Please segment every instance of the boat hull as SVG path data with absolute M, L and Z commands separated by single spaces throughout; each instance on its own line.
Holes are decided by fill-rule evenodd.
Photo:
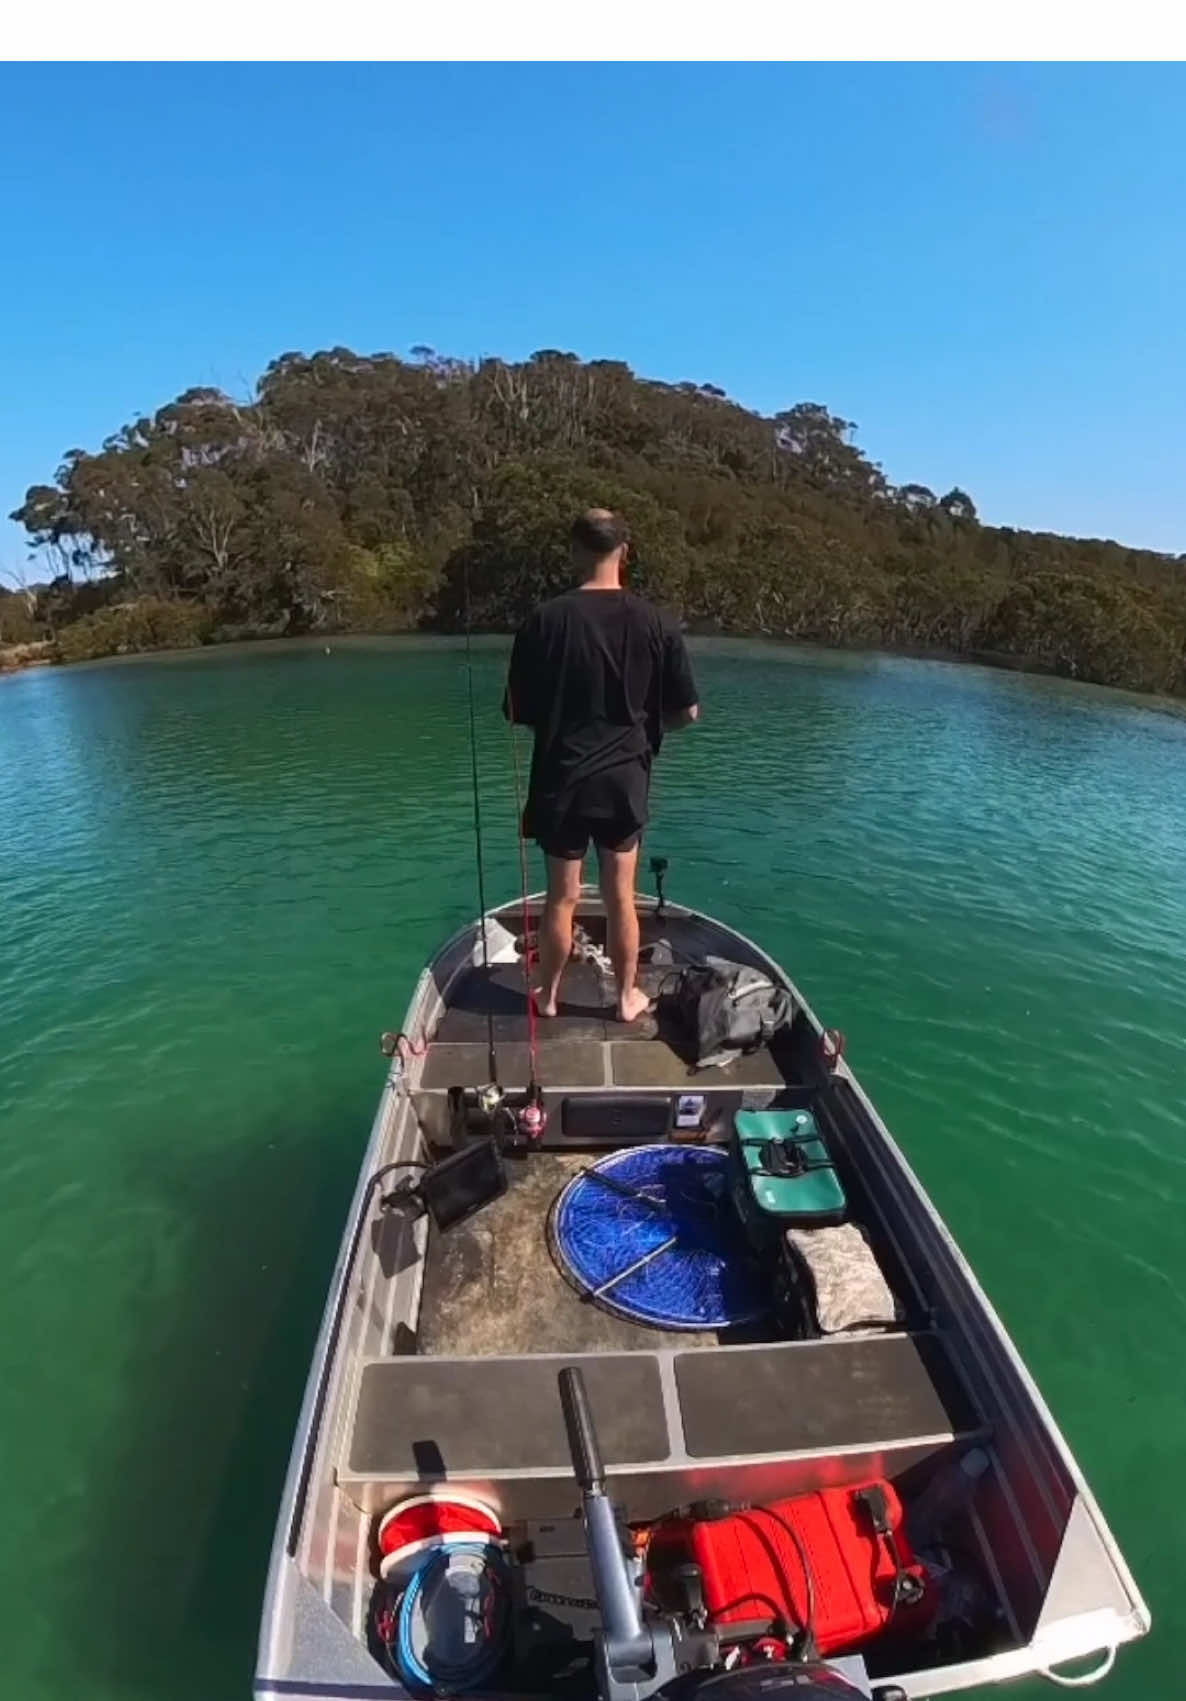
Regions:
M 863 1190 L 863 1208 L 906 1290 L 914 1326 L 894 1341 L 750 1345 L 626 1342 L 638 1363 L 652 1361 L 660 1402 L 687 1401 L 666 1455 L 621 1463 L 614 1478 L 647 1515 L 718 1482 L 751 1499 L 875 1473 L 909 1483 L 941 1457 L 976 1445 L 988 1459 L 965 1523 L 1000 1611 L 995 1645 L 971 1659 L 923 1657 L 877 1678 L 916 1697 L 953 1693 L 1113 1651 L 1149 1630 L 1149 1612 L 1074 1458 L 998 1316 L 894 1138 L 843 1058 L 830 1067 L 823 1027 L 793 982 L 753 941 L 696 911 L 639 900 L 645 936 L 675 934 L 690 954 L 712 953 L 761 966 L 788 989 L 796 1010 L 793 1054 L 746 1066 L 749 1078 L 712 1086 L 724 1110 L 739 1102 L 788 1102 L 796 1077 L 819 1073 L 833 1139 Z M 387 1076 L 334 1268 L 282 1497 L 263 1613 L 255 1695 L 388 1696 L 401 1685 L 367 1650 L 365 1637 L 372 1517 L 406 1488 L 431 1486 L 432 1469 L 362 1445 L 363 1417 L 376 1411 L 378 1432 L 393 1431 L 408 1375 L 441 1378 L 444 1411 L 451 1364 L 472 1378 L 477 1404 L 502 1363 L 517 1362 L 521 1379 L 546 1379 L 581 1352 L 590 1365 L 621 1347 L 612 1336 L 549 1355 L 512 1336 L 489 1345 L 469 1334 L 457 1353 L 424 1222 L 392 1232 L 379 1207 L 379 1172 L 410 1159 L 446 1108 L 449 1084 L 480 1085 L 486 1067 L 486 1014 L 464 990 L 482 973 L 482 929 L 474 923 L 448 940 L 419 978 Z M 831 1397 L 835 1414 L 846 1408 L 858 1350 L 883 1354 L 876 1377 L 901 1383 L 896 1428 L 879 1435 L 876 1414 L 820 1444 L 829 1426 L 770 1439 L 740 1421 L 744 1400 L 711 1420 L 719 1429 L 700 1458 L 687 1445 L 689 1429 L 733 1381 L 802 1374 L 808 1364 L 847 1366 Z M 541 1078 L 557 1119 L 565 1096 L 634 1094 L 648 1073 L 670 1092 L 682 1078 L 666 1057 L 614 1032 L 590 1001 L 537 1047 Z M 509 1449 L 493 1464 L 442 1462 L 440 1475 L 502 1505 L 508 1517 L 550 1516 L 571 1488 L 570 1469 Z M 504 1087 L 523 1086 L 532 1070 L 529 1044 L 514 1007 L 520 906 L 503 906 L 486 918 L 486 954 L 501 998 L 495 1036 Z M 934 1347 L 957 1391 L 927 1373 L 943 1412 L 933 1415 L 915 1362 Z M 592 934 L 603 922 L 599 899 L 588 891 L 578 913 Z

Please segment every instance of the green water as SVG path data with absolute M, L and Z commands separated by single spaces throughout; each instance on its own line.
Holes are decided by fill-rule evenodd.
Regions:
M 345 1208 L 382 1076 L 376 1035 L 398 1022 L 424 956 L 475 908 L 461 655 L 441 646 L 367 644 L 224 654 L 25 675 L 0 682 L 0 1312 L 6 1372 L 0 1385 L 0 1692 L 20 1701 L 227 1701 L 248 1694 L 260 1592 L 292 1428 Z M 698 656 L 707 719 L 664 753 L 651 848 L 672 857 L 671 891 L 760 937 L 849 1038 L 849 1053 L 996 1302 L 1072 1444 L 1155 1611 L 1154 1636 L 1123 1654 L 1106 1696 L 1145 1701 L 1176 1695 L 1186 1573 L 1180 1497 L 1186 1428 L 1183 1201 L 1186 1158 L 1186 720 L 1108 693 L 969 669 L 731 645 Z M 515 889 L 507 732 L 491 712 L 482 728 L 491 898 Z M 503 658 L 482 652 L 478 692 L 493 703 Z

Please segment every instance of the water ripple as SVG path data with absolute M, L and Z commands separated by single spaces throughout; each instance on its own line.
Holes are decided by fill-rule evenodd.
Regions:
M 463 665 L 455 648 L 400 642 L 270 649 L 24 676 L 0 687 L 0 1324 L 26 1384 L 0 1414 L 6 1455 L 22 1462 L 6 1519 L 22 1576 L 42 1581 L 4 1652 L 27 1701 L 68 1693 L 76 1675 L 53 1616 L 79 1574 L 111 1581 L 87 1632 L 88 1696 L 234 1693 L 249 1663 L 253 1604 L 309 1345 L 378 1079 L 377 1032 L 395 1025 L 425 955 L 475 908 Z M 1167 1529 L 1153 1479 L 1132 1464 L 1164 1447 L 1158 1416 L 1177 1426 L 1186 1328 L 1181 1297 L 1186 1003 L 1186 720 L 1117 695 L 972 669 L 724 644 L 696 652 L 706 717 L 695 733 L 670 740 L 657 769 L 652 847 L 673 859 L 669 890 L 761 938 L 848 1039 L 851 1056 L 1037 1370 L 1125 1543 Z M 490 896 L 512 894 L 517 880 L 509 738 L 496 710 L 504 654 L 495 648 L 477 658 Z M 202 1627 L 141 1534 L 167 1499 L 171 1519 L 227 1582 Z M 1099 1397 L 1119 1364 L 1148 1407 Z M 59 1541 L 53 1508 L 70 1508 L 72 1544 Z

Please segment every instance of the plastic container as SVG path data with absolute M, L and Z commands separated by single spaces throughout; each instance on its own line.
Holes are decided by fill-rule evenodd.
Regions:
M 812 1228 L 839 1224 L 846 1216 L 846 1199 L 826 1145 L 809 1110 L 742 1111 L 735 1115 L 735 1147 L 738 1167 L 737 1200 L 744 1219 L 753 1226 L 781 1230 L 791 1227 Z
M 902 1528 L 902 1507 L 890 1482 L 881 1481 L 801 1495 L 738 1512 L 722 1518 L 657 1527 L 647 1562 L 658 1579 L 682 1559 L 692 1559 L 701 1569 L 704 1600 L 711 1626 L 726 1640 L 781 1633 L 780 1622 L 806 1629 L 810 1603 L 803 1555 L 811 1565 L 816 1639 L 821 1656 L 857 1649 L 889 1627 L 914 1632 L 929 1623 L 937 1603 L 924 1566 L 918 1562 Z M 904 1569 L 921 1587 L 917 1602 L 895 1604 L 896 1566 L 887 1540 L 877 1534 L 857 1497 L 860 1488 L 876 1486 L 884 1493 L 888 1519 Z
M 500 1544 L 486 1532 L 479 1530 L 460 1530 L 447 1534 L 439 1534 L 409 1542 L 382 1556 L 379 1569 L 381 1578 L 397 1588 L 405 1586 L 414 1574 L 440 1550 Z
M 380 1551 L 386 1555 L 411 1543 L 433 1537 L 462 1531 L 493 1536 L 501 1535 L 501 1521 L 496 1511 L 484 1502 L 464 1494 L 451 1491 L 446 1494 L 413 1496 L 400 1502 L 386 1513 L 380 1521 L 377 1534 Z

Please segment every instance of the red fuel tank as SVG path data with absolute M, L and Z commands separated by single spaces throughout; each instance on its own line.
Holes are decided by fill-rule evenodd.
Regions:
M 710 1521 L 685 1520 L 656 1527 L 647 1561 L 657 1578 L 671 1565 L 691 1558 L 701 1569 L 705 1603 L 712 1626 L 726 1639 L 805 1629 L 809 1613 L 804 1556 L 813 1576 L 816 1643 L 821 1656 L 856 1649 L 892 1624 L 895 1630 L 916 1630 L 927 1622 L 937 1604 L 924 1567 L 916 1560 L 903 1528 L 901 1503 L 889 1481 L 875 1481 L 850 1487 L 826 1490 L 747 1509 Z

